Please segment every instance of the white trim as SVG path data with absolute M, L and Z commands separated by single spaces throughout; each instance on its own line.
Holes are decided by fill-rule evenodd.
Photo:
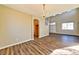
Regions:
M 0 47 L 0 49 L 8 48 L 9 47 L 19 44 L 32 40 L 35 40 L 33 39 L 28 39 L 30 40 L 26 40 L 21 42 L 14 43 L 9 45 L 3 46 L 5 47 Z
M 46 35 L 39 36 L 39 38 L 44 38 L 42 37 L 50 36 L 48 35 L 50 34 Z
M 63 33 L 55 32 L 50 32 L 52 33 L 59 34 L 70 35 L 79 36 L 79 34 L 73 34 L 69 33 L 71 34 L 67 33 Z

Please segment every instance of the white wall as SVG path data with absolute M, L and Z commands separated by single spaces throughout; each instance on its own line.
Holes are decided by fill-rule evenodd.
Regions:
M 34 38 L 31 36 L 33 35 L 32 32 L 32 15 L 27 14 L 14 10 L 10 8 L 8 8 L 2 5 L 0 5 L 0 48 L 3 47 L 7 46 L 8 45 L 14 44 L 24 41 L 28 41 Z
M 40 26 L 39 32 L 40 30 L 40 36 L 38 37 L 42 37 L 50 35 L 49 34 L 49 25 L 47 25 L 45 24 L 45 20 L 44 20 L 40 18 L 39 21 L 40 21 L 39 25 L 40 24 L 39 28 Z

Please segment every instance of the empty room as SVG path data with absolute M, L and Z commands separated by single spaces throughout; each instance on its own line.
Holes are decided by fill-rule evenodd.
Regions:
M 79 55 L 79 4 L 0 4 L 0 55 Z

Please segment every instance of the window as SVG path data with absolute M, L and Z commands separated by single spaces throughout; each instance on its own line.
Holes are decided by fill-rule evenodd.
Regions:
M 72 22 L 68 22 L 70 23 L 62 23 L 62 30 L 73 30 L 74 28 L 74 23 Z

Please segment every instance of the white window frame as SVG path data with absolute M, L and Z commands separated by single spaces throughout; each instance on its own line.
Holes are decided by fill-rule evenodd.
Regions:
M 74 30 L 74 22 L 65 22 L 67 23 L 62 23 L 62 30 Z

